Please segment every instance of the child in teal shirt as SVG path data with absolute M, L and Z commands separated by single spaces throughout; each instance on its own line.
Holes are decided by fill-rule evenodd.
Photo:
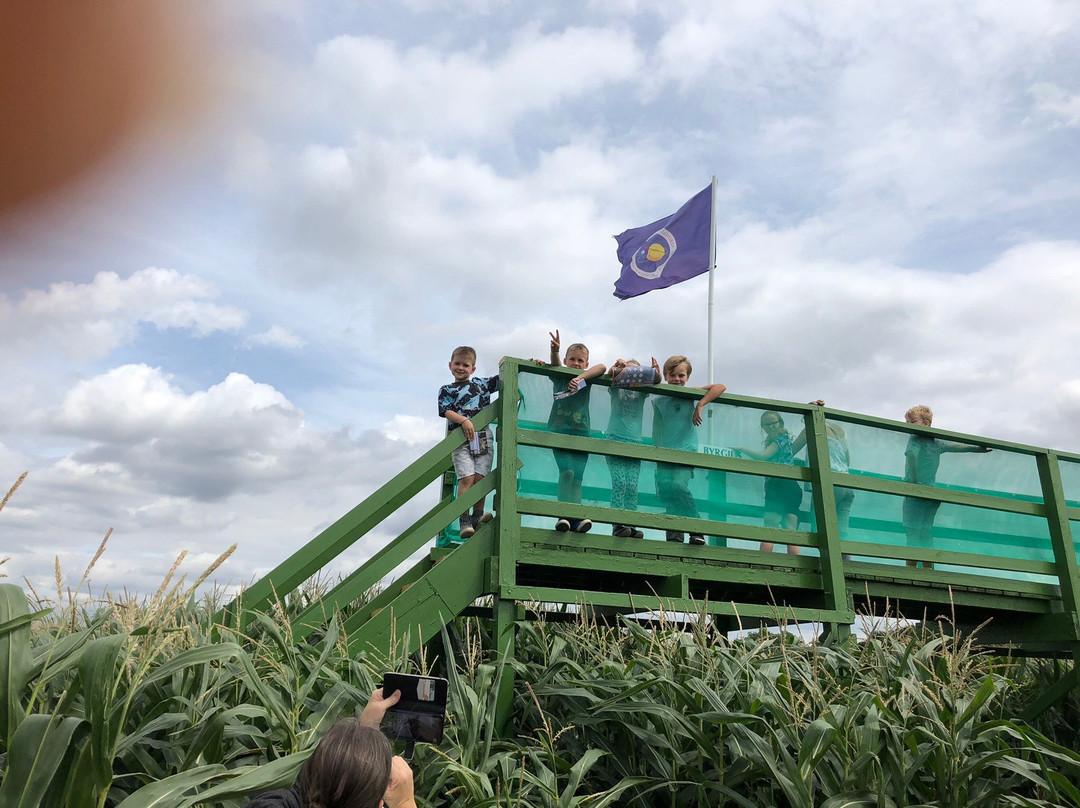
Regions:
M 702 423 L 702 413 L 705 405 L 720 396 L 726 389 L 725 385 L 717 383 L 706 387 L 704 396 L 694 405 L 686 399 L 669 396 L 653 396 L 653 441 L 655 446 L 692 452 L 698 452 L 698 440 L 695 428 Z M 676 464 L 658 462 L 656 472 L 656 490 L 668 514 L 699 518 L 695 500 L 689 487 L 693 472 L 693 467 Z M 672 356 L 664 363 L 663 371 L 666 384 L 686 387 L 693 366 L 685 356 Z M 685 540 L 682 532 L 668 530 L 666 537 L 668 541 L 681 543 Z M 706 540 L 702 534 L 691 532 L 689 540 L 691 544 L 704 545 Z
M 644 406 L 647 397 L 646 393 L 632 388 L 637 385 L 658 383 L 661 378 L 661 371 L 654 357 L 650 376 L 635 359 L 624 360 L 619 358 L 611 367 L 612 383 L 609 388 L 610 404 L 610 413 L 606 437 L 611 440 L 641 444 Z M 606 456 L 611 478 L 611 503 L 614 508 L 637 511 L 641 460 L 614 456 Z M 613 536 L 625 538 L 644 538 L 643 532 L 629 525 L 615 524 L 612 530 Z M 630 384 L 621 384 L 622 380 L 629 380 L 632 375 L 635 380 Z

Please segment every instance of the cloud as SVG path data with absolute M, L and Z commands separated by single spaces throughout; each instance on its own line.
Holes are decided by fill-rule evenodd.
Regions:
M 290 350 L 298 350 L 306 345 L 306 341 L 279 325 L 273 325 L 267 331 L 247 337 L 244 344 L 248 347 L 275 347 Z
M 500 137 L 527 113 L 546 111 L 560 103 L 592 93 L 610 83 L 624 81 L 637 70 L 642 60 L 629 31 L 592 28 L 568 28 L 549 35 L 531 27 L 519 30 L 504 53 L 489 57 L 484 49 L 443 53 L 426 46 L 403 49 L 390 40 L 367 36 L 339 36 L 320 44 L 315 53 L 312 85 L 325 89 L 326 107 L 337 118 L 360 122 L 369 131 L 395 134 L 492 139 Z
M 612 261 L 613 244 L 609 237 L 629 225 L 598 206 L 597 198 L 619 203 L 621 190 L 634 184 L 639 166 L 647 163 L 662 172 L 668 158 L 655 146 L 602 148 L 584 139 L 545 154 L 529 175 L 513 178 L 501 175 L 493 166 L 466 154 L 447 158 L 414 143 L 365 139 L 351 148 L 313 146 L 279 166 L 279 185 L 265 198 L 274 236 L 272 267 L 277 276 L 310 283 L 359 283 L 378 295 L 394 296 L 388 312 L 397 317 L 397 306 L 453 301 L 471 305 L 482 281 L 484 307 L 503 306 L 509 293 L 531 295 L 580 282 L 581 268 Z M 684 189 L 664 188 L 651 204 L 682 204 L 673 197 Z
M 444 420 L 434 417 L 426 418 L 404 415 L 398 415 L 382 426 L 382 432 L 390 439 L 416 445 L 430 446 L 446 437 L 446 424 Z
M 161 329 L 183 329 L 201 337 L 220 331 L 235 331 L 243 325 L 247 315 L 240 309 L 211 302 L 219 296 L 215 286 L 203 278 L 166 269 L 147 268 L 122 279 L 116 272 L 99 272 L 90 283 L 56 282 L 44 290 L 30 289 L 16 303 L 0 296 L 0 338 L 6 345 L 19 347 L 17 352 L 6 352 L 9 360 L 25 361 L 28 355 L 65 355 L 81 359 L 100 358 L 133 337 L 139 323 L 146 323 Z
M 1063 126 L 1068 127 L 1080 126 L 1080 93 L 1074 94 L 1051 82 L 1040 82 L 1031 86 L 1030 93 L 1033 99 L 1033 110 L 1036 114 L 1053 118 Z
M 76 446 L 57 459 L 0 449 L 0 473 L 14 479 L 23 468 L 31 468 L 30 477 L 3 512 L 11 574 L 28 574 L 38 587 L 51 579 L 53 555 L 60 554 L 65 568 L 86 563 L 107 528 L 114 527 L 109 558 L 94 574 L 98 585 L 152 589 L 181 549 L 214 556 L 236 540 L 242 547 L 220 576 L 238 581 L 263 572 L 396 474 L 430 445 L 430 439 L 442 422 L 398 417 L 383 427 L 352 435 L 344 430 L 316 430 L 307 424 L 302 413 L 276 389 L 236 373 L 205 389 L 185 393 L 161 369 L 129 364 L 74 385 L 42 432 L 64 436 Z M 432 506 L 435 490 L 425 492 L 359 543 L 352 554 L 369 555 L 398 530 Z M 41 531 L 48 523 L 48 551 L 41 550 Z

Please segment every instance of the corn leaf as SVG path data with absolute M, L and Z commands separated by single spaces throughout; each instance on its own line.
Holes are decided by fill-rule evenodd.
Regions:
M 7 766 L 3 782 L 0 786 L 0 808 L 56 808 L 60 803 L 60 795 L 66 790 L 72 770 L 71 759 L 85 741 L 90 729 L 86 721 L 73 717 L 59 718 L 43 715 L 31 715 L 22 721 L 12 737 L 7 759 Z

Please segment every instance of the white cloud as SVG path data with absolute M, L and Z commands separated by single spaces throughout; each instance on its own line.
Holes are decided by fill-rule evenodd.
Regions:
M 59 553 L 66 567 L 86 563 L 107 527 L 115 528 L 106 562 L 94 574 L 99 586 L 153 588 L 181 549 L 214 557 L 236 540 L 242 547 L 221 575 L 238 581 L 266 571 L 297 546 L 391 478 L 429 446 L 428 438 L 442 423 L 398 417 L 381 429 L 371 429 L 354 436 L 342 430 L 317 430 L 307 426 L 302 413 L 277 390 L 235 373 L 208 389 L 185 393 L 158 369 L 131 364 L 74 385 L 49 426 L 78 444 L 57 460 L 0 451 L 0 475 L 15 477 L 24 466 L 31 469 L 30 477 L 2 514 L 12 559 L 9 574 L 29 574 L 37 587 L 50 581 L 53 555 Z M 353 554 L 369 555 L 395 531 L 430 507 L 434 491 L 425 493 L 358 544 Z M 40 536 L 47 524 L 49 551 L 40 550 Z
M 298 350 L 306 345 L 306 341 L 288 330 L 278 325 L 273 325 L 266 331 L 246 338 L 245 343 L 248 347 L 255 346 L 276 347 L 291 350 Z
M 138 323 L 148 323 L 160 329 L 178 328 L 203 336 L 219 331 L 235 331 L 243 325 L 246 315 L 239 308 L 211 303 L 218 295 L 215 285 L 202 278 L 167 269 L 147 268 L 124 278 L 113 272 L 99 272 L 90 283 L 57 282 L 44 290 L 30 289 L 15 303 L 0 296 L 0 339 L 6 344 L 19 346 L 19 355 L 8 354 L 8 360 L 24 361 L 28 355 L 55 355 L 59 353 L 84 359 L 102 357 L 133 336 Z
M 427 418 L 405 415 L 398 415 L 382 426 L 382 431 L 389 439 L 410 444 L 430 446 L 446 437 L 446 424 L 444 420 L 435 417 Z
M 667 159 L 662 151 L 647 144 L 639 148 L 601 148 L 583 139 L 546 154 L 531 174 L 518 178 L 503 177 L 490 165 L 465 154 L 448 159 L 416 145 L 366 139 L 352 148 L 309 147 L 295 162 L 281 167 L 278 187 L 268 199 L 275 238 L 273 265 L 279 274 L 305 281 L 370 283 L 369 293 L 394 296 L 381 315 L 397 318 L 402 304 L 410 307 L 457 301 L 472 307 L 482 290 L 482 309 L 507 306 L 507 294 L 548 294 L 582 283 L 582 267 L 609 264 L 614 250 L 612 236 L 630 223 L 610 218 L 610 210 L 598 210 L 597 197 L 620 203 L 625 188 L 636 185 L 639 165 L 648 164 L 662 172 Z M 651 204 L 682 204 L 674 198 L 682 189 L 663 188 L 663 198 Z M 595 290 L 602 294 L 610 282 L 597 275 Z
M 429 47 L 402 48 L 388 40 L 367 36 L 338 36 L 320 45 L 315 55 L 313 84 L 326 90 L 326 108 L 337 117 L 355 120 L 371 131 L 432 136 L 499 138 L 526 113 L 542 111 L 633 76 L 642 59 L 628 31 L 571 27 L 553 34 L 543 34 L 532 27 L 518 31 L 506 51 L 491 57 L 482 46 L 474 50 L 442 53 Z
M 1031 86 L 1030 92 L 1034 100 L 1034 113 L 1056 119 L 1062 125 L 1068 127 L 1080 126 L 1080 93 L 1074 94 L 1051 82 L 1040 82 Z

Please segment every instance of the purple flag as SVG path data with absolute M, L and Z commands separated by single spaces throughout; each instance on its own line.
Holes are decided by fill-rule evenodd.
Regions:
M 617 236 L 617 256 L 622 266 L 621 274 L 615 285 L 614 295 L 622 300 L 687 280 L 709 270 L 710 259 L 712 215 L 711 184 L 688 201 L 674 214 L 645 226 L 627 230 Z

